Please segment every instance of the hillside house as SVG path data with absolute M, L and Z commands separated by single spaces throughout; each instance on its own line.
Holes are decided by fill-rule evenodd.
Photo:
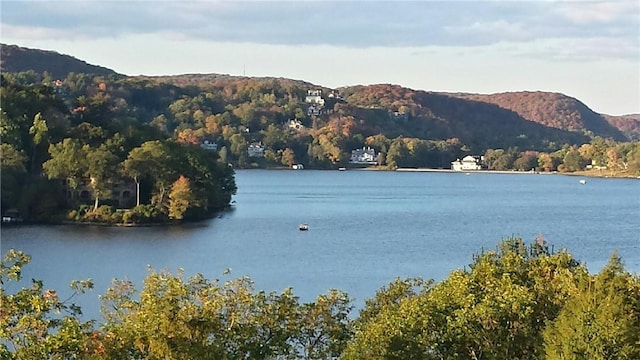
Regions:
M 451 163 L 451 169 L 455 171 L 465 171 L 480 170 L 481 166 L 479 158 L 469 155 L 460 160 L 459 158 Z
M 307 110 L 307 115 L 312 116 L 317 116 L 321 114 L 322 112 L 322 108 L 319 106 L 310 105 Z
M 322 90 L 307 90 L 307 95 L 305 99 L 305 102 L 311 104 L 316 104 L 320 106 L 320 107 L 324 106 L 325 102 L 325 101 L 322 97 Z
M 305 99 L 305 103 L 310 104 L 307 110 L 307 115 L 312 116 L 317 116 L 321 114 L 323 110 L 324 104 L 325 106 L 325 101 L 322 97 L 322 90 L 308 90 L 307 95 Z
M 377 156 L 375 151 L 376 150 L 370 147 L 362 147 L 364 148 L 352 150 L 350 159 L 350 163 L 359 164 L 376 164 L 376 160 Z
M 389 112 L 389 115 L 390 119 L 395 120 L 407 121 L 409 117 L 407 113 L 395 111 L 396 112 Z
M 296 119 L 292 119 L 288 121 L 286 125 L 289 129 L 296 130 L 298 131 L 304 129 L 304 126 L 300 120 Z
M 248 147 L 247 152 L 249 157 L 264 157 L 265 146 L 261 143 L 259 142 L 255 142 L 257 143 L 251 143 Z
M 334 99 L 339 101 L 343 101 L 344 99 L 342 95 L 339 92 L 335 91 L 331 91 L 328 95 L 329 98 Z
M 218 147 L 217 143 L 215 142 L 210 142 L 209 140 L 205 140 L 200 146 L 201 148 L 212 151 L 217 151 Z

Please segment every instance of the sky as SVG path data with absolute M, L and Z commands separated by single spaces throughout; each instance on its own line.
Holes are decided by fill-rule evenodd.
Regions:
M 292 78 L 331 88 L 346 86 L 388 83 L 426 91 L 480 93 L 485 94 L 516 91 L 540 91 L 559 92 L 578 99 L 596 112 L 613 115 L 640 114 L 640 0 L 599 1 L 517 1 L 310 1 L 118 1 L 25 1 L 3 0 L 0 4 L 0 39 L 2 43 L 55 51 L 129 75 L 165 75 L 207 73 Z

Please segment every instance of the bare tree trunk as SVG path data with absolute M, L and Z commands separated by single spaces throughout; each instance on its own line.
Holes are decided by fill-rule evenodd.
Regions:
M 138 177 L 136 176 L 134 179 L 136 183 L 136 206 L 139 206 L 140 204 L 140 185 Z

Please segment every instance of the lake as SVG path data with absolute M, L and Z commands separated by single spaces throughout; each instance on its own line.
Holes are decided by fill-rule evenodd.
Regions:
M 246 275 L 253 279 L 257 289 L 279 292 L 289 286 L 305 302 L 333 287 L 349 292 L 358 308 L 381 287 L 398 277 L 421 277 L 442 280 L 454 269 L 468 266 L 474 253 L 495 248 L 502 238 L 519 235 L 529 242 L 541 234 L 555 250 L 565 248 L 596 273 L 616 250 L 630 272 L 640 272 L 640 180 L 591 178 L 581 185 L 578 177 L 558 175 L 358 171 L 238 170 L 236 176 L 238 191 L 231 209 L 206 222 L 172 227 L 128 228 L 77 226 L 31 226 L 2 228 L 0 244 L 3 255 L 9 247 L 23 250 L 32 256 L 32 262 L 24 270 L 24 278 L 44 279 L 45 287 L 57 289 L 62 296 L 73 279 L 93 278 L 97 287 L 79 301 L 89 318 L 98 318 L 98 295 L 103 294 L 113 278 L 128 278 L 140 285 L 149 266 L 174 272 L 181 267 L 187 275 L 202 273 L 208 278 L 230 279 Z M 298 231 L 300 223 L 309 224 L 309 231 Z M 231 275 L 222 275 L 226 268 L 231 270 Z

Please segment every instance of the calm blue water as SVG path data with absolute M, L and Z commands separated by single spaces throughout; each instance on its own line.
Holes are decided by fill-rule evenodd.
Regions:
M 128 278 L 139 284 L 147 273 L 147 266 L 174 271 L 181 267 L 188 276 L 199 272 L 210 278 L 227 279 L 222 274 L 225 269 L 231 269 L 231 278 L 248 275 L 255 281 L 256 288 L 279 292 L 290 285 L 302 300 L 308 301 L 331 288 L 344 290 L 354 297 L 357 307 L 395 277 L 418 276 L 442 280 L 451 270 L 469 265 L 473 254 L 483 249 L 493 249 L 502 238 L 517 234 L 530 242 L 540 233 L 555 249 L 566 248 L 596 273 L 617 250 L 631 272 L 640 272 L 640 180 L 588 179 L 586 185 L 579 184 L 577 177 L 556 175 L 429 173 L 362 171 L 299 171 L 239 170 L 236 177 L 239 190 L 234 208 L 205 223 L 159 228 L 116 228 L 67 226 L 2 228 L 1 245 L 3 254 L 8 248 L 19 248 L 34 258 L 24 271 L 25 278 L 43 279 L 46 286 L 63 293 L 71 280 L 93 278 L 97 288 L 79 301 L 89 316 L 96 319 L 99 307 L 98 295 L 103 294 L 113 278 Z M 308 233 L 297 230 L 300 223 L 309 223 Z

